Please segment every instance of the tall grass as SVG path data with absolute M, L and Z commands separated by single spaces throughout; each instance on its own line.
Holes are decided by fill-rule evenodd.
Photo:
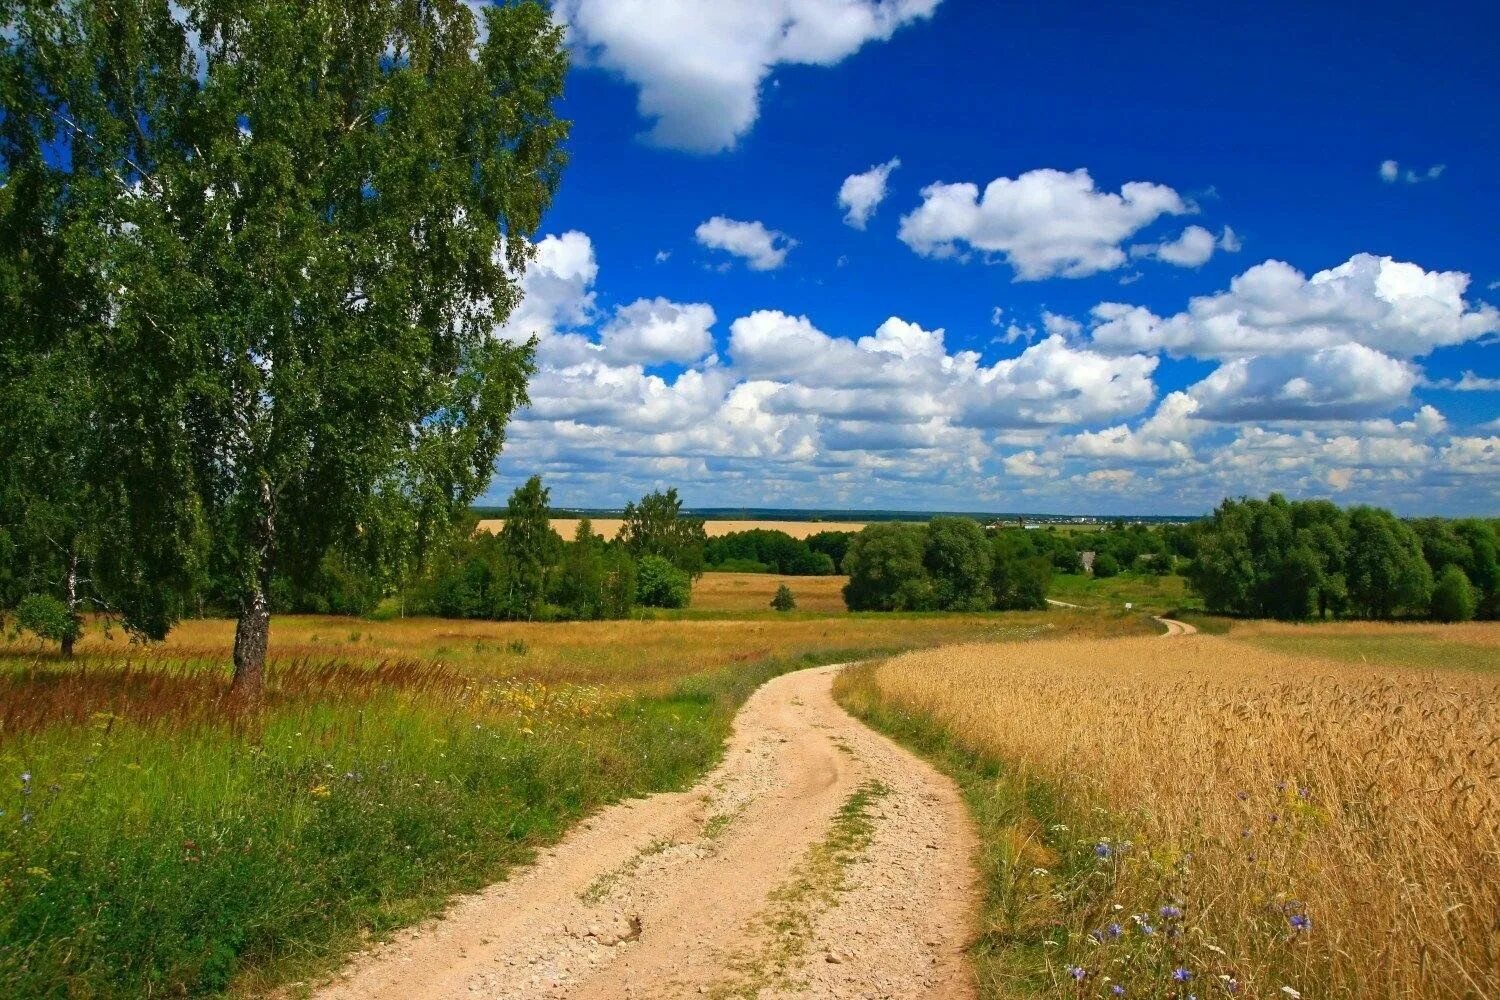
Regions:
M 1038 992 L 1065 996 L 1482 998 L 1500 995 L 1500 682 L 1483 674 L 1382 669 L 1273 653 L 1209 635 L 1176 640 L 1134 639 L 956 647 L 904 655 L 846 680 L 841 691 L 854 708 L 933 753 L 962 775 L 987 837 L 989 985 L 997 996 L 1028 982 Z

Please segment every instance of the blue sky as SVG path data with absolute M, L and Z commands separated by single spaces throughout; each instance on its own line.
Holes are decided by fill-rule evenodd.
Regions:
M 655 486 L 677 485 L 692 506 L 878 507 L 1132 513 L 1204 511 L 1225 495 L 1279 491 L 1421 512 L 1494 514 L 1500 467 L 1500 135 L 1493 53 L 1500 15 L 1493 6 L 1153 5 L 1148 10 L 1079 3 L 1019 5 L 940 0 L 560 0 L 576 60 L 563 110 L 575 122 L 569 168 L 524 282 L 529 296 L 500 335 L 542 338 L 532 406 L 516 420 L 489 498 L 500 499 L 525 475 L 541 472 L 560 505 L 616 506 Z

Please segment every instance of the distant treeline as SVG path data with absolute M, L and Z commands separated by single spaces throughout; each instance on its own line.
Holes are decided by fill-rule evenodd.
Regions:
M 1500 564 L 1497 560 L 1497 526 L 1493 520 L 1428 518 L 1403 521 L 1387 510 L 1365 506 L 1342 509 L 1328 501 L 1292 501 L 1274 493 L 1267 499 L 1225 500 L 1208 520 L 1191 525 L 1190 537 L 1196 552 L 1184 575 L 1210 611 L 1240 615 L 1286 619 L 1333 616 L 1387 619 L 1400 615 L 1450 621 L 1500 617 Z
M 773 529 L 749 529 L 712 538 L 707 542 L 706 557 L 709 569 L 727 572 L 768 572 L 786 575 L 812 576 L 837 574 L 855 532 L 832 530 L 816 533 L 805 539 L 796 539 L 785 532 Z
M 960 517 L 936 517 L 924 524 L 890 523 L 868 525 L 854 537 L 841 565 L 850 578 L 844 589 L 845 604 L 853 611 L 983 611 L 995 609 L 1043 609 L 1054 566 L 1049 539 L 1037 532 L 1008 529 L 987 532 L 976 520 Z

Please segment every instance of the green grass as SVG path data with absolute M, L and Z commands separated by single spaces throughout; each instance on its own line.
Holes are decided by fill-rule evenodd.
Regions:
M 1464 669 L 1492 673 L 1500 672 L 1500 658 L 1493 644 L 1467 643 L 1454 637 L 1436 632 L 1428 633 L 1351 634 L 1346 632 L 1320 632 L 1317 625 L 1299 626 L 1296 633 L 1231 633 L 1232 638 L 1279 653 L 1320 657 L 1355 663 L 1423 669 Z
M 784 670 L 848 656 L 846 651 L 800 660 L 764 659 L 687 678 L 663 695 L 590 703 L 584 699 L 495 707 L 481 694 L 376 686 L 356 696 L 339 691 L 269 708 L 260 716 L 229 721 L 218 715 L 128 720 L 101 713 L 90 725 L 54 724 L 4 734 L 0 758 L 0 996 L 37 998 L 177 996 L 253 990 L 327 967 L 366 934 L 381 934 L 438 910 L 450 895 L 494 882 L 589 811 L 620 798 L 687 786 L 718 758 L 735 711 L 754 687 Z
M 1170 610 L 1199 607 L 1198 599 L 1188 591 L 1185 578 L 1178 575 L 1159 576 L 1129 572 L 1102 579 L 1080 574 L 1055 574 L 1048 595 L 1052 599 L 1091 608 L 1121 608 L 1126 603 L 1134 604 L 1133 610 L 1160 613 Z

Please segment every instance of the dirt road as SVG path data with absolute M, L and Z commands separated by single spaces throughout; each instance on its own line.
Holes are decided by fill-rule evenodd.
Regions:
M 1162 637 L 1176 637 L 1195 634 L 1199 631 L 1195 626 L 1178 620 L 1161 617 L 1155 617 L 1156 621 L 1163 625 L 1167 630 Z
M 783 675 L 757 691 L 741 711 L 724 763 L 694 790 L 616 805 L 593 818 L 511 880 L 455 902 L 446 916 L 360 956 L 315 996 L 328 1000 L 436 1000 L 440 998 L 641 997 L 965 998 L 974 994 L 963 950 L 971 938 L 975 903 L 973 834 L 956 787 L 929 766 L 852 719 L 831 698 L 835 667 Z

